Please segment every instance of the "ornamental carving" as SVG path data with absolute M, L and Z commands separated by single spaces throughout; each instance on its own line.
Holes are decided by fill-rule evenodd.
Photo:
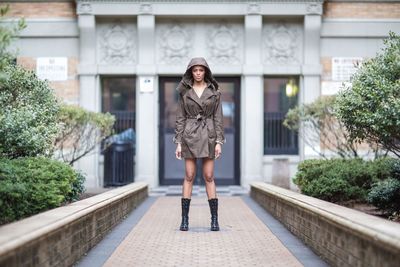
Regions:
M 135 32 L 133 24 L 124 23 L 118 22 L 110 24 L 104 24 L 99 26 L 100 30 L 99 33 L 99 64 L 133 64 L 135 61 L 136 48 L 135 43 Z
M 307 5 L 307 10 L 306 8 L 307 14 L 313 15 L 311 14 L 321 15 L 322 13 L 322 5 L 317 3 L 312 3 Z
M 76 12 L 80 15 L 87 14 L 92 14 L 92 8 L 91 4 L 86 2 L 83 2 L 78 4 L 78 12 Z
M 299 33 L 295 27 L 290 27 L 286 24 L 280 23 L 267 28 L 264 35 L 265 59 L 266 64 L 287 64 L 291 65 L 300 63 L 300 59 L 299 52 L 301 48 Z
M 152 6 L 152 5 L 148 3 L 145 3 L 140 5 L 139 13 L 142 14 L 152 14 L 153 11 Z
M 250 3 L 249 5 L 248 3 L 247 10 L 247 14 L 260 14 L 261 12 L 261 8 L 259 4 L 255 3 Z
M 161 29 L 159 36 L 159 61 L 164 64 L 186 64 L 189 58 L 192 45 L 190 30 L 178 24 L 174 24 Z
M 209 57 L 210 61 L 216 64 L 239 64 L 241 61 L 241 55 L 242 39 L 238 29 L 234 29 L 232 25 L 221 24 L 211 29 L 206 39 L 208 47 L 209 53 Z

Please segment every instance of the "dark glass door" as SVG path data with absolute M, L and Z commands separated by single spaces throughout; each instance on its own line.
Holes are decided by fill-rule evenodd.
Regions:
M 136 102 L 135 97 L 135 92 L 136 82 L 135 77 L 116 77 L 113 76 L 109 77 L 102 77 L 102 112 L 108 112 L 114 115 L 116 119 L 114 126 L 115 133 L 119 133 L 130 128 L 135 131 L 135 106 Z
M 136 151 L 135 116 L 135 87 L 136 82 L 135 77 L 119 77 L 114 76 L 110 77 L 102 77 L 101 81 L 102 89 L 102 111 L 110 113 L 115 116 L 114 130 L 116 134 L 108 138 L 109 144 L 106 148 L 103 140 L 102 144 L 102 153 L 104 156 L 104 186 L 118 186 L 127 184 L 134 181 L 135 151 Z
M 298 77 L 265 77 L 264 80 L 264 154 L 272 155 L 283 154 L 287 154 L 298 155 L 298 137 L 296 132 L 290 130 L 282 124 L 289 109 L 293 108 L 298 104 L 299 88 L 299 81 Z
M 217 80 L 222 90 L 222 105 L 224 117 L 224 130 L 226 141 L 222 148 L 223 152 L 221 159 L 215 160 L 214 176 L 217 185 L 240 185 L 239 147 L 240 133 L 239 117 L 240 113 L 239 107 L 240 81 L 240 77 L 218 77 Z M 175 89 L 181 79 L 178 77 L 159 77 L 160 103 L 160 122 L 159 133 L 160 176 L 160 185 L 178 185 L 182 184 L 184 173 L 184 160 L 179 160 L 175 158 L 175 153 L 176 145 L 172 141 L 174 134 L 176 112 L 178 97 L 178 93 Z M 204 181 L 202 177 L 202 163 L 200 158 L 197 162 L 195 184 L 203 185 Z

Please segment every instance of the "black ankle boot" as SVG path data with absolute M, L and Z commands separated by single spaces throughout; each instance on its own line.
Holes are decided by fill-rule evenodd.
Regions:
M 210 208 L 211 216 L 211 231 L 219 231 L 218 216 L 218 198 L 214 198 L 208 200 Z
M 189 218 L 188 216 L 190 204 L 191 199 L 187 198 L 181 198 L 182 214 L 182 219 L 180 227 L 181 232 L 182 231 L 188 231 Z

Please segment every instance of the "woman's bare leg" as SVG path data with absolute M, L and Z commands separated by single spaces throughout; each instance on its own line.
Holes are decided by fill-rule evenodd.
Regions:
M 196 159 L 187 158 L 186 160 L 185 158 L 185 177 L 183 183 L 182 194 L 183 198 L 191 198 L 193 185 L 195 175 L 196 171 Z
M 217 198 L 216 193 L 216 187 L 214 179 L 214 159 L 208 158 L 204 158 L 203 161 L 203 173 L 206 186 L 206 190 L 208 198 L 208 199 Z

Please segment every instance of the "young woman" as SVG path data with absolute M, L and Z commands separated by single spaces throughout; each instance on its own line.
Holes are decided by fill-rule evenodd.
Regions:
M 188 231 L 188 216 L 194 178 L 196 171 L 196 158 L 202 158 L 203 168 L 203 172 L 211 215 L 211 231 L 219 231 L 218 216 L 218 199 L 216 195 L 216 188 L 214 180 L 214 159 L 220 158 L 222 153 L 222 146 L 226 141 L 224 135 L 223 116 L 221 102 L 221 94 L 217 81 L 213 78 L 212 73 L 205 59 L 201 57 L 191 59 L 177 89 L 179 93 L 175 132 L 173 140 L 177 145 L 175 154 L 178 159 L 185 158 L 185 175 L 183 183 L 183 189 L 181 201 L 182 209 L 182 219 L 180 227 L 180 231 Z

